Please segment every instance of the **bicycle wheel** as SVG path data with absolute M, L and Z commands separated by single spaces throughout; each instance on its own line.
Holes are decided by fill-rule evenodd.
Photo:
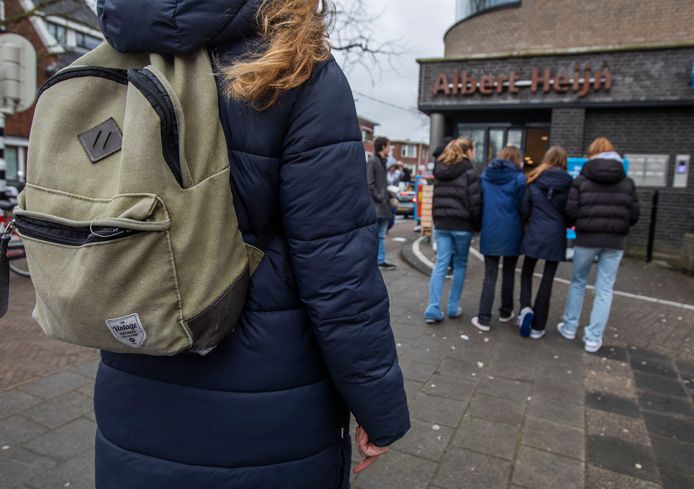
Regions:
M 9 262 L 9 267 L 11 271 L 21 276 L 26 277 L 30 277 L 30 274 L 28 266 L 26 257 L 14 259 Z

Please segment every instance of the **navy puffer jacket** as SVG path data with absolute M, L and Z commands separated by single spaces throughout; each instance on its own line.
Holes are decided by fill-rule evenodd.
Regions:
M 529 257 L 551 261 L 564 261 L 566 256 L 567 239 L 566 234 L 567 220 L 565 212 L 569 191 L 573 181 L 570 175 L 564 170 L 557 168 L 550 168 L 542 173 L 535 181 L 528 186 L 523 199 L 522 212 L 527 225 L 522 244 L 521 253 Z
M 521 170 L 512 161 L 496 159 L 492 161 L 484 171 L 481 177 L 481 185 L 483 200 L 482 227 L 480 235 L 480 250 L 482 254 L 490 256 L 518 256 L 523 238 L 523 221 L 521 213 L 521 206 L 526 187 L 526 179 Z
M 409 427 L 409 416 L 389 318 L 388 294 L 376 264 L 377 239 L 376 218 L 368 191 L 363 147 L 350 87 L 334 59 L 318 65 L 308 83 L 283 95 L 274 107 L 260 113 L 238 102 L 221 100 L 220 115 L 228 141 L 235 206 L 244 238 L 253 245 L 265 233 L 273 234 L 260 267 L 253 276 L 238 332 L 206 357 L 183 355 L 167 358 L 103 353 L 95 388 L 95 407 L 98 426 L 96 445 L 96 480 L 98 489 L 343 489 L 349 485 L 350 446 L 347 425 L 350 410 L 377 446 L 387 445 L 402 437 Z M 223 61 L 246 53 L 257 40 L 253 35 L 259 0 L 107 0 L 99 3 L 101 24 L 108 41 L 120 51 L 184 52 L 209 45 Z M 286 280 L 287 263 L 291 265 L 294 280 Z

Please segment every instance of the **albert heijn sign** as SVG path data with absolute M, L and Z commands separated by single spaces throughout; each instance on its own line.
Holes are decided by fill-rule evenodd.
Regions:
M 512 95 L 521 93 L 525 89 L 534 94 L 562 94 L 573 93 L 582 98 L 586 96 L 591 92 L 610 91 L 613 84 L 613 75 L 607 67 L 597 70 L 593 70 L 590 65 L 575 65 L 572 71 L 556 71 L 549 67 L 541 69 L 537 67 L 531 67 L 529 73 L 523 74 L 514 70 L 506 73 L 477 75 L 466 70 L 454 70 L 448 73 L 441 73 L 436 77 L 432 90 L 432 96 L 445 96 L 468 97 L 477 94 L 484 96 L 493 96 L 507 93 Z

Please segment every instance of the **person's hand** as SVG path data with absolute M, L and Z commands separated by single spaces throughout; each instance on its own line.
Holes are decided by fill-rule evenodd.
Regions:
M 357 474 L 363 471 L 377 461 L 380 456 L 390 451 L 389 447 L 378 447 L 369 442 L 369 439 L 367 434 L 361 426 L 357 426 L 355 435 L 355 439 L 359 452 L 364 459 L 354 468 L 353 472 Z

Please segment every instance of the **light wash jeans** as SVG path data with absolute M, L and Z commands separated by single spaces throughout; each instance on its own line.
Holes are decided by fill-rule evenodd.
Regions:
M 564 327 L 567 332 L 576 332 L 579 325 L 585 290 L 593 262 L 597 256 L 597 273 L 595 287 L 595 297 L 590 318 L 590 324 L 585 328 L 584 339 L 591 341 L 601 341 L 610 313 L 614 285 L 621 260 L 623 256 L 623 250 L 600 248 L 594 248 L 574 247 L 572 278 L 563 315 Z
M 424 314 L 425 318 L 440 320 L 443 316 L 440 305 L 445 280 L 452 253 L 454 257 L 454 272 L 447 305 L 448 316 L 456 316 L 462 293 L 468 261 L 469 250 L 473 233 L 465 231 L 451 231 L 435 229 L 436 253 L 436 263 L 430 281 L 429 304 Z
M 380 265 L 386 260 L 385 240 L 388 228 L 389 219 L 385 218 L 383 219 L 379 218 L 377 226 L 378 232 L 378 246 L 377 263 Z

